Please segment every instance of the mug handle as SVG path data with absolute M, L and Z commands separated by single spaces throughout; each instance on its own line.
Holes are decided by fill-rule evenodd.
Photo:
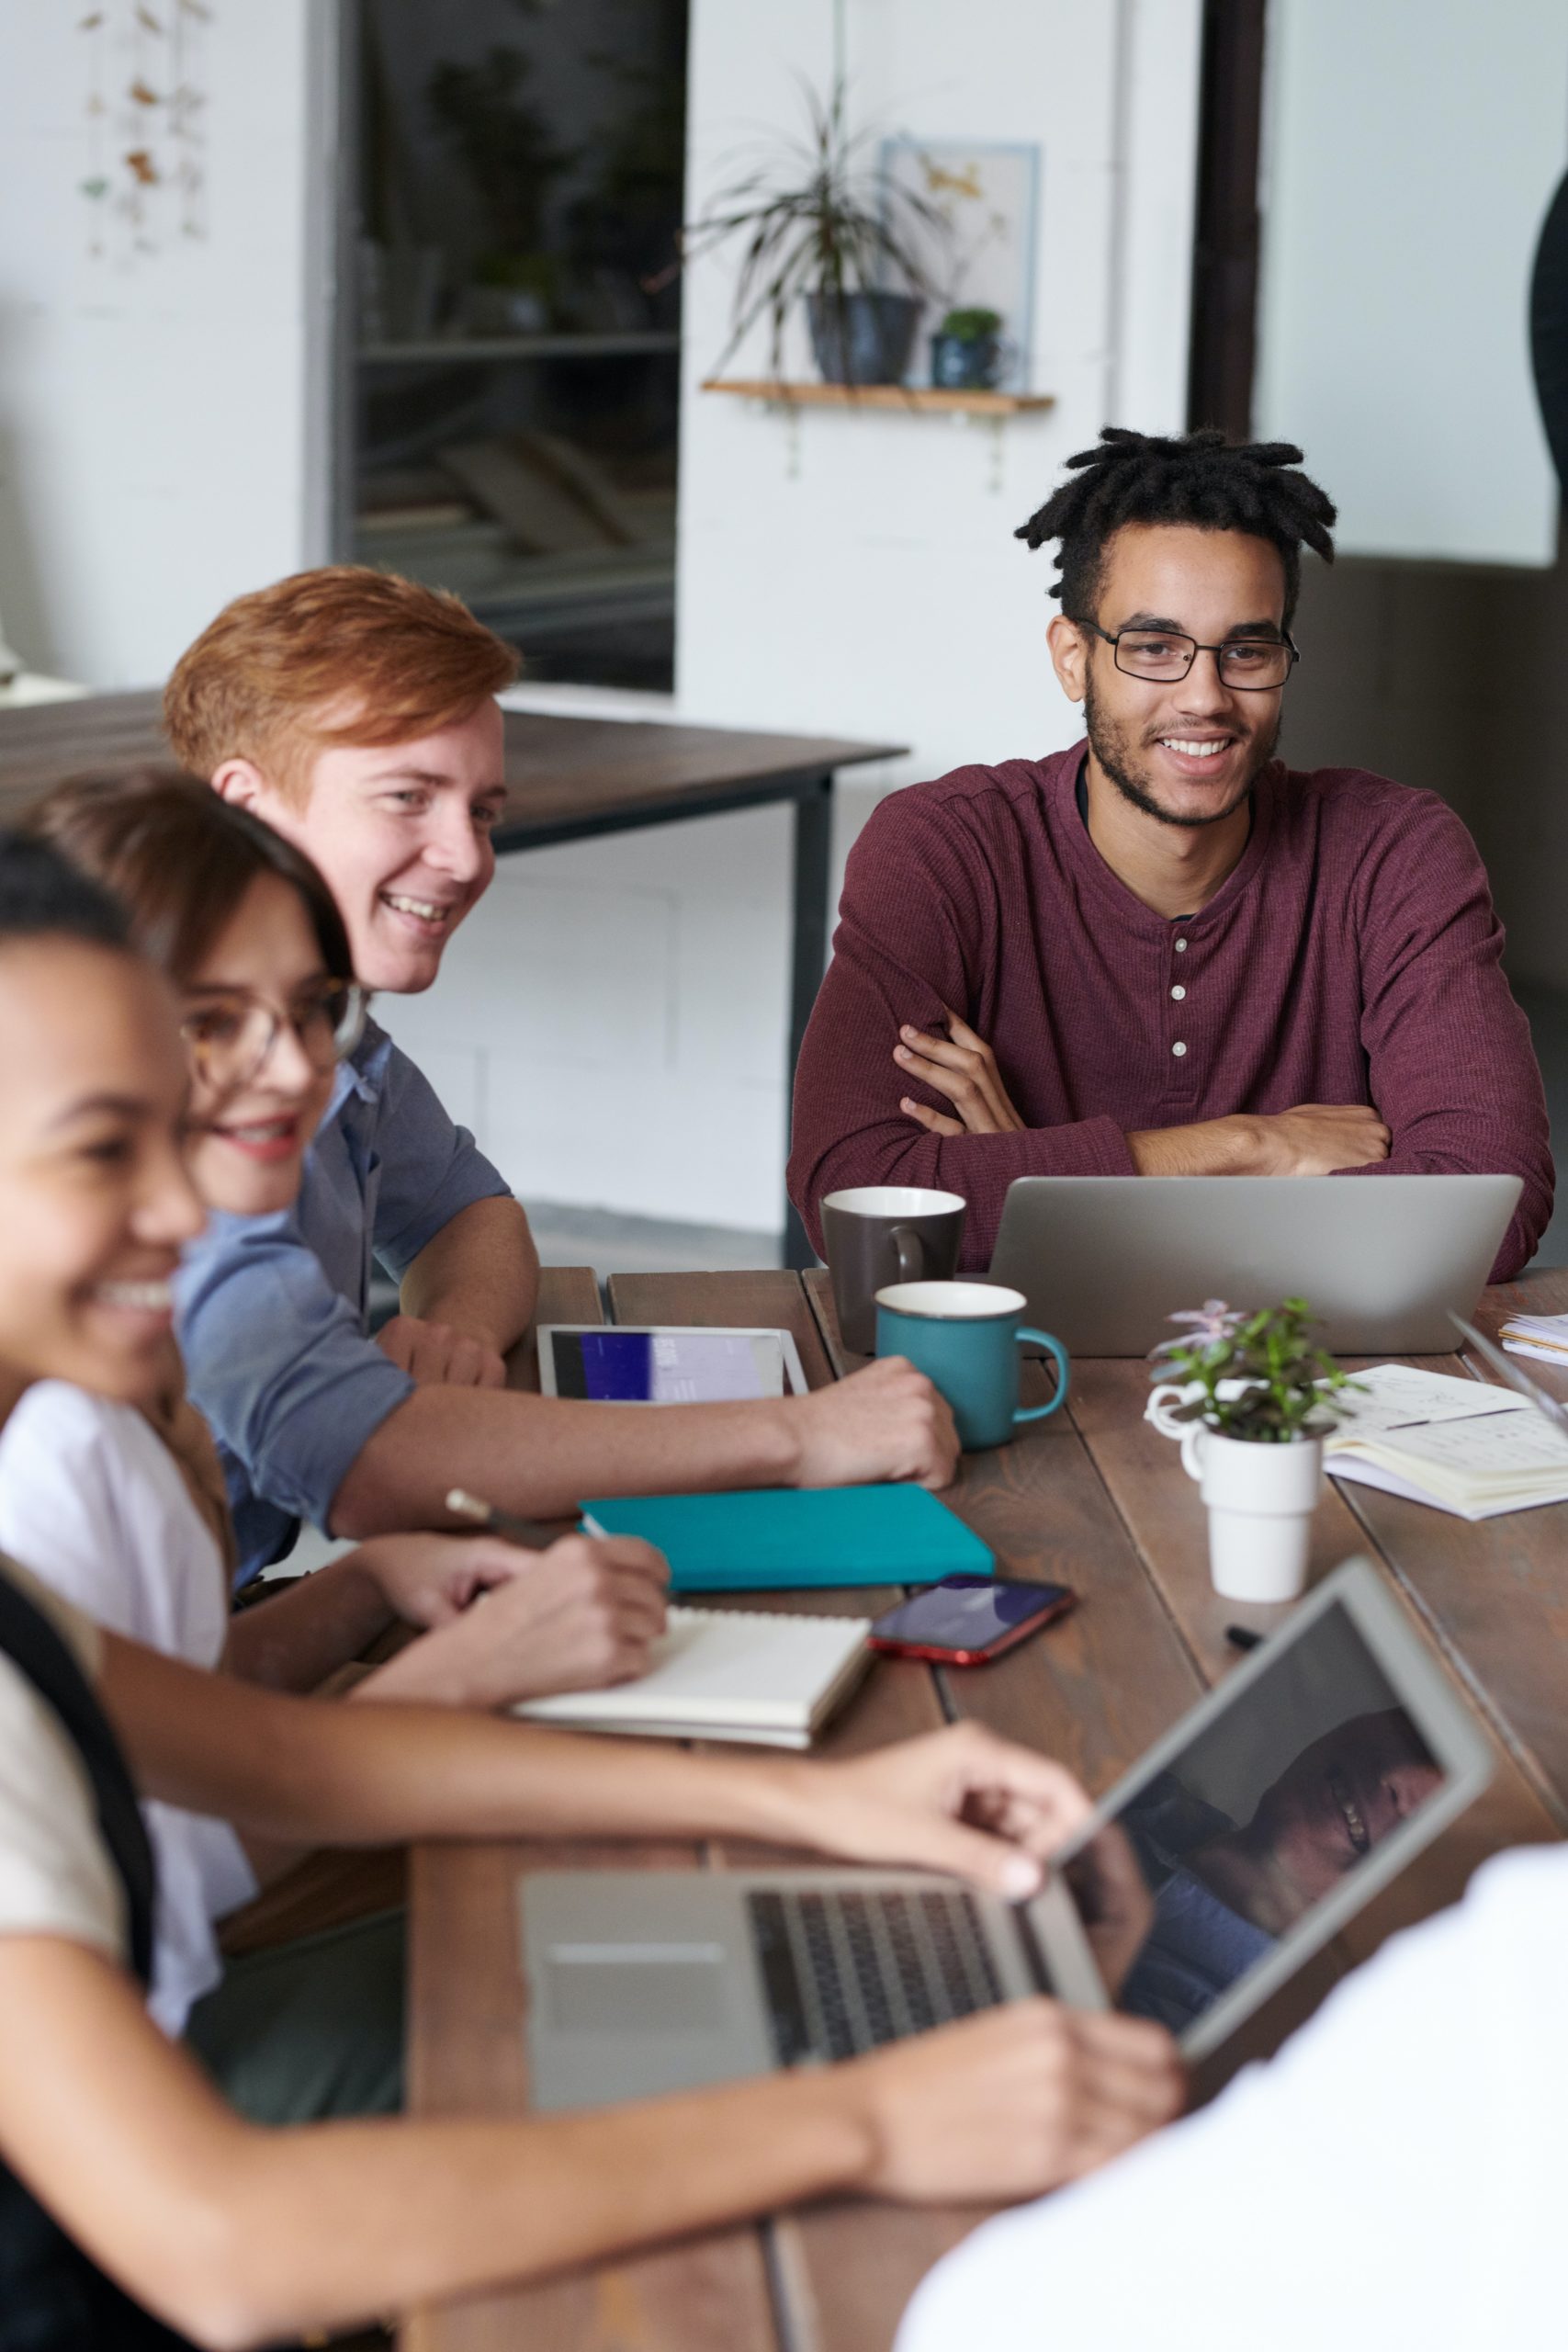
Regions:
M 1175 1418 L 1173 1407 L 1184 1405 L 1190 1401 L 1187 1386 L 1177 1382 L 1162 1382 L 1152 1389 L 1147 1400 L 1144 1417 L 1159 1433 L 1179 1442 L 1192 1423 Z
M 1027 1422 L 1046 1417 L 1055 1411 L 1066 1400 L 1069 1384 L 1069 1362 L 1066 1351 L 1056 1339 L 1032 1327 L 1019 1326 L 1014 1335 L 1016 1344 L 1028 1340 L 1038 1342 L 1054 1359 L 1057 1375 L 1055 1393 L 1046 1404 L 1039 1408 L 1016 1409 L 1012 1417 L 1014 1423 Z
M 889 1234 L 897 1258 L 899 1283 L 918 1282 L 925 1278 L 925 1251 L 921 1236 L 915 1228 L 904 1226 L 894 1226 Z

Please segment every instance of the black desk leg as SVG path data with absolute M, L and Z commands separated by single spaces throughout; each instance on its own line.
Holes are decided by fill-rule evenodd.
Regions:
M 826 967 L 829 924 L 829 894 L 834 777 L 830 770 L 811 780 L 795 802 L 794 875 L 794 921 L 791 980 L 788 1080 L 791 1091 L 804 1035 Z M 800 1271 L 818 1262 L 794 1204 L 785 1200 L 784 1265 Z

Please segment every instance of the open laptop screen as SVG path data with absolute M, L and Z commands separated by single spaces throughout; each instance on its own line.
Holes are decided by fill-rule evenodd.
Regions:
M 1161 2021 L 1180 2036 L 1253 1971 L 1262 1968 L 1307 1917 L 1341 1889 L 1403 1826 L 1432 1803 L 1445 1784 L 1446 1770 L 1347 1606 L 1333 1604 L 1271 1656 L 1261 1652 L 1231 1704 L 1209 1712 L 1175 1752 L 1159 1752 L 1115 1799 L 1109 1817 L 1062 1872 L 1117 2007 Z

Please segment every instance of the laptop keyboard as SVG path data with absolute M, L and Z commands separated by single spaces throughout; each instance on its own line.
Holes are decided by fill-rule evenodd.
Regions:
M 753 1939 L 762 1975 L 776 2061 L 782 2066 L 844 2058 L 1001 2003 L 1003 1996 L 986 1944 L 977 1905 L 961 1891 L 934 1889 L 905 1892 L 753 1892 L 746 1897 Z

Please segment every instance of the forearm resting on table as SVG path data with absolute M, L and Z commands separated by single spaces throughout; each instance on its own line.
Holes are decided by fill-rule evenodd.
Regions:
M 1247 1131 L 1248 1123 L 1243 1118 L 1227 1117 L 1185 1126 L 1129 1132 L 1126 1142 L 1138 1175 L 1235 1174 L 1251 1172 L 1256 1154 Z
M 502 1355 L 516 1342 L 532 1318 L 537 1297 L 539 1261 L 525 1210 L 513 1198 L 497 1196 L 470 1204 L 436 1234 L 411 1264 L 400 1286 L 400 1308 L 404 1315 L 445 1324 L 491 1345 Z
M 0 2141 L 9 2160 L 76 2239 L 135 2296 L 206 2345 L 253 2346 L 541 2274 L 869 2180 L 878 2154 L 874 2103 L 852 2074 L 787 2075 L 601 2114 L 502 2122 L 395 2120 L 268 2132 L 243 2122 L 223 2105 L 197 2067 L 152 2026 L 131 1983 L 100 1953 L 54 1937 L 1 1939 Z
M 151 1796 L 231 1821 L 240 1831 L 268 1838 L 352 1846 L 450 1838 L 731 1835 L 782 1844 L 805 1842 L 818 1766 L 801 1759 L 696 1757 L 668 1744 L 605 1743 L 468 1713 L 415 1706 L 350 1706 L 271 1691 L 190 1668 L 138 1645 L 107 1635 L 101 1696 L 125 1747 L 138 1782 Z
M 374 1432 L 350 1467 L 332 1502 L 331 1521 L 333 1535 L 360 1539 L 394 1530 L 462 1525 L 446 1508 L 446 1496 L 461 1487 L 513 1513 L 546 1518 L 575 1514 L 580 1500 L 612 1487 L 623 1492 L 710 1490 L 725 1486 L 787 1484 L 798 1453 L 788 1413 L 758 1404 L 661 1407 L 657 1413 L 610 1413 L 593 1401 L 542 1397 L 512 1392 L 430 1386 L 415 1390 Z
M 225 1670 L 244 1679 L 282 1690 L 309 1691 L 338 1668 L 356 1657 L 393 1622 L 393 1612 L 357 1553 L 333 1562 L 231 1618 L 223 1657 Z

